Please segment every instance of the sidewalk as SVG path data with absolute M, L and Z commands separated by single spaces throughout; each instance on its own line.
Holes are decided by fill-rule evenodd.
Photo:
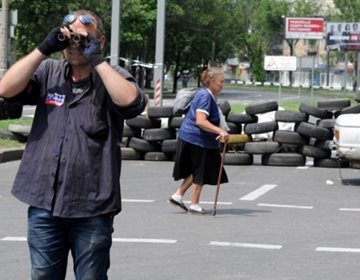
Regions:
M 25 148 L 25 143 L 30 131 L 30 126 L 16 125 L 9 125 L 9 126 L 8 130 L 4 130 L 0 131 L 0 137 L 6 138 L 9 139 L 15 139 L 19 140 L 24 143 L 24 145 L 20 146 L 12 147 L 0 148 L 0 163 L 16 160 L 20 160 L 23 154 L 24 148 Z

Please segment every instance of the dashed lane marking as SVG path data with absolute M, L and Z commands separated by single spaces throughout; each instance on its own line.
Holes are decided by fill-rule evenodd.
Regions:
M 112 238 L 113 242 L 133 243 L 156 243 L 169 244 L 173 244 L 177 242 L 177 240 L 167 239 L 151 239 L 133 238 Z M 26 242 L 28 238 L 24 237 L 15 237 L 9 236 L 1 239 L 0 238 L 1 241 L 16 242 Z
M 278 204 L 272 204 L 261 203 L 257 204 L 258 206 L 269 207 L 288 208 L 301 209 L 313 209 L 313 206 L 306 206 L 294 205 Z
M 151 203 L 155 201 L 153 200 L 137 199 L 122 199 L 122 202 L 126 202 L 141 203 Z
M 5 237 L 1 239 L 0 240 L 3 241 L 10 241 L 15 242 L 13 241 L 18 242 L 23 242 L 27 241 L 27 238 L 25 237 L 13 237 L 9 236 L 11 237 Z
M 239 199 L 240 200 L 252 201 L 258 198 L 271 190 L 276 187 L 277 187 L 277 185 L 271 184 L 265 184 L 256 190 L 246 195 Z
M 354 212 L 360 212 L 360 208 L 339 208 L 339 211 L 343 211 Z
M 226 242 L 212 241 L 208 244 L 214 246 L 237 247 L 248 248 L 263 249 L 267 249 L 278 250 L 282 248 L 282 245 L 261 244 L 249 243 L 242 243 Z
M 177 240 L 167 239 L 152 239 L 134 238 L 112 238 L 113 242 L 132 243 L 148 243 L 167 244 L 173 244 L 177 243 Z
M 335 252 L 340 253 L 338 252 L 347 253 L 360 253 L 360 248 L 348 248 L 330 247 L 318 247 L 314 250 L 320 252 Z

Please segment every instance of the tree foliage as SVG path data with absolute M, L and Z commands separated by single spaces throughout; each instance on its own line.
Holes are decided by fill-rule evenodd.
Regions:
M 318 0 L 299 0 L 293 1 L 281 0 L 166 0 L 165 55 L 165 69 L 173 74 L 175 79 L 172 90 L 176 90 L 176 79 L 185 71 L 191 71 L 196 76 L 205 65 L 219 65 L 224 63 L 226 59 L 237 56 L 240 60 L 250 62 L 254 78 L 258 81 L 264 81 L 263 56 L 283 54 L 281 45 L 285 37 L 285 17 L 304 17 L 323 16 L 330 20 L 360 21 L 360 2 L 356 0 L 334 0 L 337 9 L 328 10 L 325 14 L 320 12 L 324 5 Z M 9 0 L 10 8 L 18 10 L 18 24 L 16 28 L 16 37 L 13 41 L 13 54 L 18 58 L 33 50 L 53 27 L 61 24 L 63 16 L 70 11 L 81 8 L 88 9 L 97 13 L 103 18 L 105 30 L 109 38 L 105 50 L 105 56 L 110 54 L 111 0 L 55 0 L 49 1 L 27 0 Z M 120 56 L 132 60 L 154 63 L 156 36 L 156 26 L 157 0 L 121 0 L 120 46 Z M 287 40 L 291 49 L 296 44 L 296 40 Z M 147 69 L 149 75 L 152 70 Z

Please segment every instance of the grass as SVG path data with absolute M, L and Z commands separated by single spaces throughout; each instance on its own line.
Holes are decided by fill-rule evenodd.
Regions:
M 28 117 L 22 117 L 24 118 L 16 119 L 0 120 L 0 130 L 7 130 L 9 125 L 9 124 L 26 125 L 31 125 L 33 119 Z M 19 147 L 23 146 L 25 144 L 15 140 L 4 139 L 0 138 L 0 148 Z
M 25 117 L 18 119 L 14 119 L 0 120 L 0 130 L 7 130 L 9 125 L 9 124 L 26 125 L 31 125 L 33 119 L 29 117 Z

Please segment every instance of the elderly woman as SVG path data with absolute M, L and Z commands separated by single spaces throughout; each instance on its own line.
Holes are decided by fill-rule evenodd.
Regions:
M 221 163 L 221 159 L 218 140 L 227 140 L 229 135 L 225 128 L 220 127 L 222 114 L 217 104 L 216 97 L 223 89 L 224 77 L 223 71 L 219 68 L 213 68 L 207 69 L 201 73 L 201 81 L 203 86 L 196 93 L 193 99 L 189 110 L 180 128 L 178 136 L 178 144 L 173 172 L 173 176 L 175 180 L 183 179 L 182 183 L 173 195 L 169 198 L 169 202 L 175 206 L 179 207 L 188 212 L 194 214 L 205 214 L 208 212 L 199 205 L 201 191 L 204 184 L 217 185 L 218 176 Z M 185 193 L 191 186 L 193 191 L 189 209 L 185 206 L 182 200 Z M 224 169 L 222 173 L 221 183 L 227 183 L 228 179 Z

